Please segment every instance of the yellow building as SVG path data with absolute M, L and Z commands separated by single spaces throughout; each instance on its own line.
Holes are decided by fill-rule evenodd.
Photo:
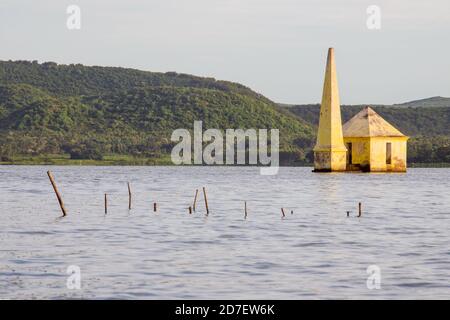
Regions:
M 344 142 L 347 148 L 347 171 L 360 171 L 382 172 L 386 171 L 395 172 L 406 172 L 407 144 L 408 137 L 395 128 L 369 107 L 366 107 L 343 125 L 343 130 Z
M 406 171 L 406 155 L 408 138 L 386 121 L 368 106 L 342 126 L 339 96 L 333 47 L 329 48 L 328 53 L 322 99 L 320 110 L 319 124 L 316 144 L 314 148 L 314 172 L 348 171 L 367 171 L 378 172 L 389 171 L 402 172 Z

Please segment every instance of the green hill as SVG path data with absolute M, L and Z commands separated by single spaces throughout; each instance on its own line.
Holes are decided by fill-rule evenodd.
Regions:
M 448 98 L 437 96 L 438 97 L 433 97 L 424 99 L 416 100 L 400 104 L 394 104 L 394 106 L 399 107 L 423 108 L 436 107 L 450 107 L 450 98 Z
M 23 61 L 0 61 L 0 163 L 77 163 L 81 160 L 87 163 L 149 163 L 170 163 L 169 155 L 174 143 L 170 141 L 172 131 L 179 128 L 192 129 L 194 120 L 203 120 L 205 128 L 263 128 L 267 129 L 276 128 L 280 130 L 281 164 L 299 164 L 311 162 L 320 105 L 278 105 L 263 96 L 240 84 L 172 72 L 156 73 L 124 68 L 75 65 L 60 65 L 52 62 L 42 63 Z M 450 98 L 434 97 L 390 106 L 374 106 L 375 110 L 411 138 L 409 142 L 409 162 L 432 163 L 450 163 Z M 362 106 L 342 106 L 343 121 L 347 120 L 361 110 Z
M 161 73 L 142 71 L 133 69 L 113 67 L 87 66 L 79 64 L 63 65 L 52 62 L 43 63 L 24 61 L 0 61 L 0 84 L 27 84 L 44 90 L 54 95 L 65 96 L 94 95 L 119 90 L 133 89 L 137 87 L 158 87 L 167 86 L 199 88 L 214 89 L 226 92 L 234 92 L 252 96 L 263 99 L 264 97 L 254 92 L 245 86 L 235 83 L 224 81 L 218 81 L 212 78 L 205 78 L 172 72 Z
M 205 128 L 280 128 L 280 143 L 283 159 L 305 161 L 305 150 L 299 142 L 307 141 L 309 146 L 313 140 L 314 132 L 310 126 L 292 116 L 270 100 L 244 86 L 234 83 L 174 73 L 155 73 L 121 68 L 99 67 L 88 67 L 80 65 L 58 65 L 54 63 L 18 62 L 0 62 L 0 155 L 4 161 L 25 162 L 22 160 L 51 155 L 66 158 L 100 160 L 106 158 L 125 156 L 141 160 L 150 159 L 150 163 L 167 158 L 174 144 L 170 140 L 172 130 L 179 128 L 192 129 L 194 120 L 203 120 Z

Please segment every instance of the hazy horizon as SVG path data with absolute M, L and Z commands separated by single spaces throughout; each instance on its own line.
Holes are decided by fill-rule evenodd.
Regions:
M 335 49 L 341 104 L 395 104 L 438 96 L 450 97 L 450 44 L 446 40 L 450 34 L 450 3 L 443 0 L 424 2 L 418 0 L 380 1 L 329 0 L 318 3 L 314 1 L 274 0 L 193 0 L 188 2 L 173 0 L 130 1 L 44 0 L 38 2 L 23 0 L 3 0 L 0 6 L 0 38 L 2 45 L 0 60 L 24 60 L 53 61 L 60 64 L 77 64 L 122 67 L 157 72 L 173 71 L 241 83 L 279 103 L 294 104 L 320 103 L 327 50 L 329 46 Z M 365 24 L 368 17 L 366 10 L 369 5 L 378 5 L 381 10 L 381 30 L 369 30 Z M 77 4 L 81 10 L 81 30 L 67 30 L 67 6 Z

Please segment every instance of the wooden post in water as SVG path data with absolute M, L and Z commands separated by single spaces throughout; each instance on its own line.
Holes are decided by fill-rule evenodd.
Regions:
M 129 210 L 131 210 L 132 206 L 132 196 L 131 189 L 129 181 L 127 184 L 128 188 L 129 200 Z
M 361 217 L 362 215 L 362 204 L 363 203 L 359 202 L 359 213 L 358 217 Z
M 105 192 L 104 197 L 104 202 L 105 216 L 107 213 L 107 204 L 108 206 L 107 199 L 107 195 Z
M 194 200 L 193 205 L 193 210 L 195 213 L 196 209 L 196 204 L 198 193 L 198 189 L 196 189 Z
M 282 216 L 284 219 L 285 215 L 284 208 L 281 208 Z
M 347 211 L 347 217 L 349 217 L 350 211 Z
M 47 171 L 47 173 L 53 188 L 60 206 L 63 216 L 66 216 L 66 210 L 61 196 L 55 183 L 54 178 L 51 172 L 49 171 Z
M 245 200 L 244 205 L 245 219 L 247 218 L 247 203 Z
M 190 205 L 188 209 L 189 210 L 189 214 L 192 214 L 192 208 Z
M 153 205 L 154 209 L 154 212 L 157 212 L 157 205 L 156 201 Z
M 205 187 L 203 187 L 204 200 L 205 202 L 206 212 L 207 216 L 209 214 L 209 210 L 207 198 L 206 191 Z

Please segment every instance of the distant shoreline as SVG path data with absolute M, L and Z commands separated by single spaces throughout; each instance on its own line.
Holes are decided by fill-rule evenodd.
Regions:
M 67 166 L 175 166 L 171 160 L 170 155 L 163 155 L 160 157 L 146 158 L 127 155 L 114 155 L 104 156 L 103 160 L 85 159 L 72 159 L 67 155 L 48 155 L 44 156 L 20 156 L 14 157 L 8 161 L 0 161 L 0 166 L 9 165 L 44 165 Z M 450 168 L 450 163 L 408 163 L 408 168 Z M 280 167 L 313 167 L 314 163 L 290 162 L 280 163 Z M 225 165 L 238 167 L 243 165 Z M 184 165 L 187 166 L 196 166 L 194 165 Z M 226 166 L 224 165 L 215 165 L 218 166 Z

